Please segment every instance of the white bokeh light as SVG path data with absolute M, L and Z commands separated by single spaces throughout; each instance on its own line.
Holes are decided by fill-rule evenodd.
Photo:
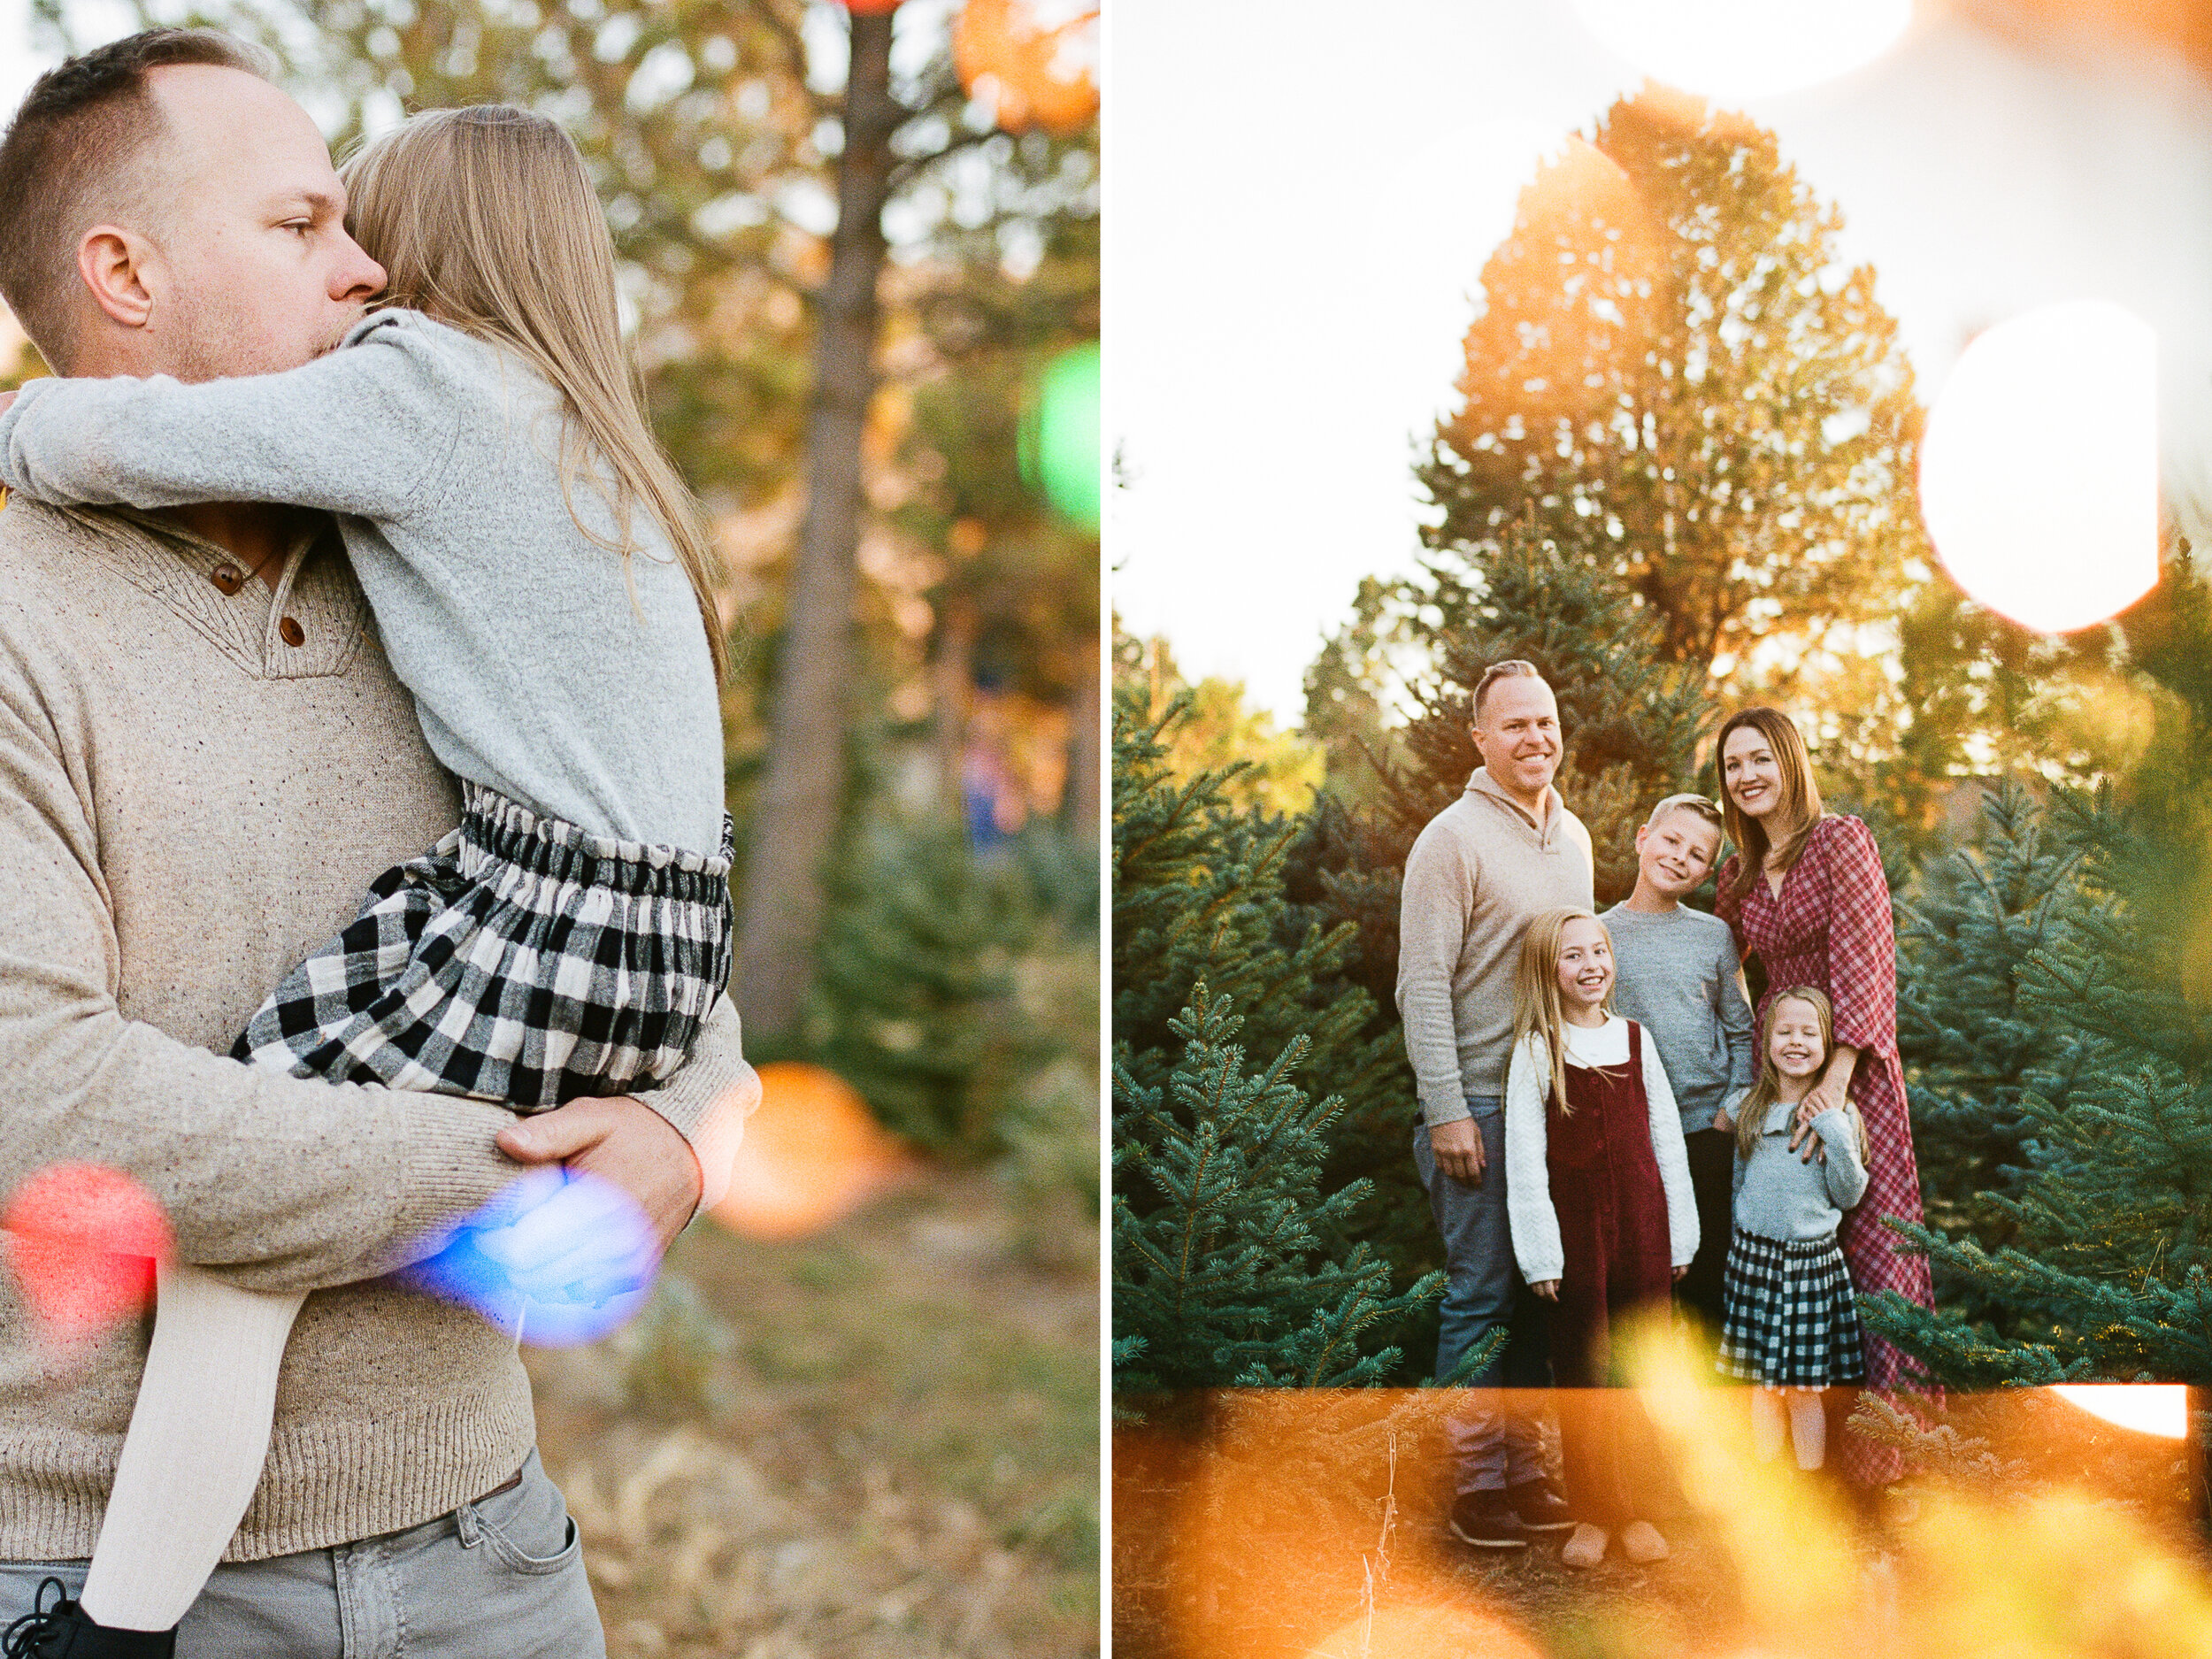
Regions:
M 2172 1439 L 2185 1439 L 2188 1429 L 2187 1389 L 2178 1385 L 2093 1385 L 2054 1386 L 2052 1392 L 2103 1420 L 2132 1431 Z
M 1973 599 L 2008 618 L 2045 633 L 2066 633 L 2107 619 L 2147 592 L 2156 582 L 2159 535 L 2156 339 L 2150 326 L 2116 303 L 2077 300 L 2027 311 L 1979 334 L 1962 354 L 1931 410 L 1920 461 L 1920 503 L 1929 536 L 1953 578 Z
M 1572 9 L 1591 35 L 1656 81 L 1709 99 L 1733 102 L 1776 96 L 1850 73 L 1873 61 L 1903 35 L 1912 19 L 1912 0 L 1572 0 Z

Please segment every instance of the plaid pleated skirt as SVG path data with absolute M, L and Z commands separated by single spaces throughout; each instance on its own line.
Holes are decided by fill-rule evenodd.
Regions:
M 1824 1387 L 1863 1383 L 1865 1374 L 1863 1333 L 1848 1271 L 1835 1235 L 1815 1240 L 1776 1240 L 1738 1228 L 1732 1233 L 1724 1276 L 1724 1317 L 1717 1367 L 1725 1374 L 1776 1387 Z
M 288 973 L 253 1017 L 232 1050 L 234 1057 L 298 1075 L 473 1096 L 532 1113 L 586 1094 L 617 1094 L 663 1082 L 680 1066 L 731 974 L 734 914 L 728 883 L 734 830 L 727 818 L 717 856 L 597 837 L 473 784 L 464 784 L 465 820 L 427 853 L 382 873 L 351 924 Z

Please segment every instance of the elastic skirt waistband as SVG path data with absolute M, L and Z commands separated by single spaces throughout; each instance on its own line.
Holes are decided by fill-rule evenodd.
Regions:
M 463 873 L 475 879 L 467 857 L 471 851 L 552 880 L 603 887 L 629 894 L 709 903 L 725 901 L 733 855 L 733 822 L 725 814 L 721 849 L 711 857 L 668 845 L 641 843 L 595 835 L 566 821 L 545 817 L 485 786 L 463 780 L 465 813 L 460 830 Z
M 1737 1226 L 1733 1229 L 1734 1238 L 1756 1249 L 1778 1255 L 1792 1256 L 1818 1256 L 1839 1249 L 1838 1234 L 1833 1232 L 1817 1240 L 1775 1240 Z

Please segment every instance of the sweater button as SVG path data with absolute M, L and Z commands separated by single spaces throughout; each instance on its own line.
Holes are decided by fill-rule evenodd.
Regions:
M 279 635 L 287 646 L 298 647 L 303 644 L 305 637 L 303 629 L 296 618 L 287 616 L 280 620 L 278 630 Z
M 225 563 L 215 568 L 210 574 L 211 582 L 226 595 L 234 595 L 242 588 L 245 579 L 244 574 L 234 565 Z

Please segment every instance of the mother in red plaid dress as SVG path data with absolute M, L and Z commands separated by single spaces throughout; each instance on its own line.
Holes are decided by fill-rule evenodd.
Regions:
M 1924 1256 L 1901 1255 L 1885 1216 L 1918 1224 L 1924 1216 L 1895 1031 L 1895 951 L 1890 896 L 1873 835 L 1858 818 L 1825 814 L 1802 736 L 1786 715 L 1756 707 L 1733 715 L 1720 729 L 1719 752 L 1727 829 L 1737 850 L 1720 871 L 1716 912 L 1731 924 L 1740 953 L 1758 953 L 1768 978 L 1758 1018 L 1779 989 L 1802 985 L 1821 988 L 1834 1005 L 1834 1041 L 1828 1065 L 1804 1108 L 1809 1114 L 1848 1101 L 1859 1109 L 1870 1145 L 1870 1185 L 1863 1201 L 1845 1215 L 1839 1235 L 1855 1288 L 1861 1296 L 1891 1289 L 1924 1304 L 1932 1302 L 1932 1277 Z M 1884 1485 L 1903 1472 L 1897 1451 L 1849 1433 L 1844 1437 L 1842 1463 L 1846 1474 L 1863 1486 Z M 1913 1374 L 1900 1350 L 1870 1332 L 1864 1336 L 1868 1386 L 1889 1394 L 1912 1385 Z

